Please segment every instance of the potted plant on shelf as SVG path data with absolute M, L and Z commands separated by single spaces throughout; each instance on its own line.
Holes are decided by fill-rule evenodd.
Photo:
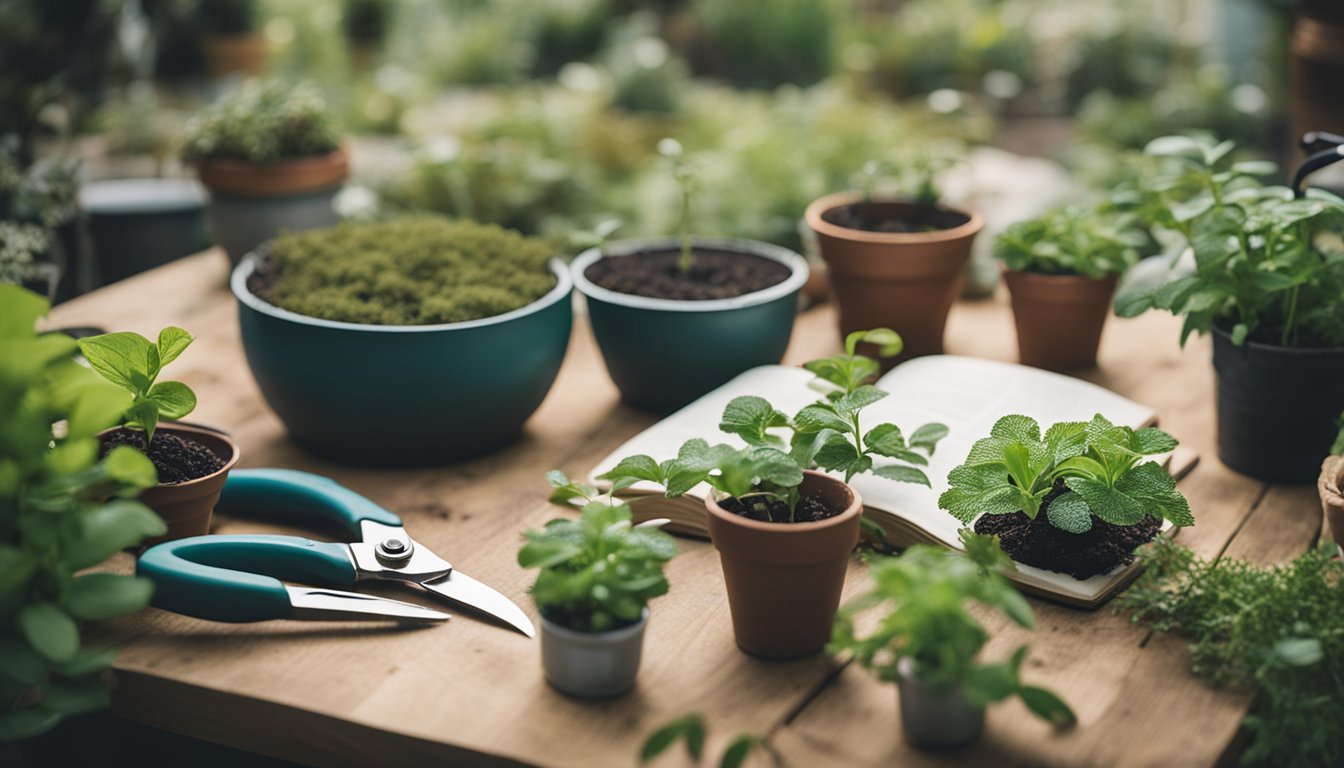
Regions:
M 278 82 L 248 81 L 188 121 L 183 152 L 185 160 L 195 164 L 200 181 L 211 192 L 207 213 L 212 233 L 234 265 L 262 242 L 288 231 L 335 225 L 338 218 L 332 204 L 349 172 L 349 156 L 323 97 L 309 84 L 303 83 L 291 87 Z
M 110 699 L 106 677 L 116 651 L 81 646 L 79 622 L 96 621 L 129 613 L 148 605 L 153 585 L 146 579 L 111 573 L 79 573 L 165 529 L 163 522 L 133 497 L 156 482 L 154 466 L 131 448 L 118 447 L 99 459 L 97 433 L 115 423 L 131 400 L 125 392 L 107 383 L 73 360 L 77 342 L 63 334 L 34 334 L 34 323 L 47 311 L 45 299 L 13 285 L 0 285 L 0 382 L 0 461 L 5 479 L 0 484 L 0 554 L 4 575 L 0 582 L 0 636 L 5 661 L 0 680 L 0 741 L 29 738 L 52 728 L 66 716 L 105 707 Z
M 281 235 L 241 263 L 233 272 L 230 285 L 238 303 L 243 349 L 260 390 L 296 441 L 319 454 L 342 461 L 393 466 L 422 465 L 477 456 L 514 440 L 553 384 L 567 347 L 572 322 L 570 273 L 547 244 L 494 226 L 430 216 L 417 216 Z
M 525 532 L 526 543 L 518 553 L 519 566 L 541 570 L 530 591 L 542 616 L 541 646 L 543 666 L 548 681 L 560 691 L 583 697 L 617 696 L 633 687 L 640 664 L 643 638 L 649 619 L 648 602 L 669 589 L 662 567 L 678 553 L 674 540 L 650 522 L 632 526 L 629 505 L 612 497 L 619 486 L 602 498 L 594 488 L 572 482 L 557 470 L 546 475 L 555 489 L 551 501 L 569 505 L 581 500 L 582 510 L 579 519 L 552 519 L 542 529 Z
M 626 403 L 663 413 L 678 408 L 750 368 L 779 361 L 788 345 L 798 304 L 798 294 L 809 275 L 805 260 L 793 251 L 757 241 L 692 238 L 693 175 L 677 142 L 664 138 L 659 151 L 672 163 L 682 196 L 679 238 L 621 241 L 582 252 L 570 265 L 575 286 L 586 298 L 589 318 L 608 370 Z
M 1112 212 L 1099 207 L 1068 206 L 1031 220 L 1014 223 L 994 241 L 994 256 L 1004 264 L 1004 279 L 1009 289 L 1018 338 L 1019 359 L 1022 364 L 1057 371 L 1094 367 L 1101 335 L 1119 277 L 1138 260 L 1141 249 L 1148 244 L 1146 233 L 1134 226 L 1135 215 Z
M 977 660 L 990 635 L 966 607 L 972 602 L 1000 611 L 1020 627 L 1031 629 L 1035 623 L 1030 606 L 1002 574 L 1015 568 L 999 547 L 995 538 L 961 530 L 965 555 L 940 547 L 915 545 L 898 557 L 876 559 L 869 568 L 875 587 L 839 610 L 829 648 L 832 653 L 848 654 L 886 681 L 897 683 L 904 736 L 912 745 L 928 748 L 951 748 L 971 743 L 983 733 L 985 706 L 1016 695 L 1033 714 L 1058 726 L 1074 725 L 1076 718 L 1070 707 L 1052 691 L 1020 682 L 1020 672 L 1029 648 L 1022 644 L 1006 662 L 984 663 Z M 854 622 L 857 615 L 885 604 L 892 605 L 869 635 L 861 637 Z
M 239 459 L 240 449 L 236 442 L 220 431 L 186 424 L 161 424 L 162 419 L 177 420 L 193 412 L 197 402 L 194 392 L 182 382 L 157 380 L 162 368 L 176 359 L 195 338 L 182 328 L 170 327 L 161 330 L 156 343 L 134 332 L 118 332 L 79 339 L 79 349 L 97 374 L 131 394 L 131 403 L 124 413 L 121 426 L 99 434 L 103 455 L 122 445 L 129 446 L 147 456 L 157 471 L 158 483 L 141 494 L 139 499 L 153 509 L 167 523 L 167 533 L 149 543 L 209 533 L 211 516 L 228 474 Z
M 827 641 L 843 587 L 849 554 L 859 540 L 862 501 L 847 480 L 864 471 L 899 482 L 930 483 L 920 468 L 948 430 L 940 424 L 925 425 L 906 438 L 895 424 L 880 424 L 863 431 L 860 419 L 862 409 L 886 396 L 884 391 L 863 382 L 878 369 L 877 361 L 854 353 L 859 342 L 873 343 L 892 355 L 899 353 L 900 337 L 885 328 L 850 335 L 844 353 L 807 364 L 828 396 L 789 417 L 758 396 L 737 397 L 726 405 L 720 428 L 747 443 L 745 448 L 693 439 L 680 446 L 677 457 L 660 463 L 645 455 L 628 456 L 600 478 L 621 489 L 641 480 L 661 486 L 668 497 L 682 496 L 703 482 L 712 489 L 705 497 L 710 538 L 720 553 L 737 644 L 749 654 L 769 658 L 795 658 L 819 652 Z M 844 474 L 844 481 L 812 468 Z M 895 460 L 875 468 L 875 457 Z M 771 430 L 787 430 L 788 441 Z
M 1233 162 L 1231 144 L 1174 135 L 1151 142 L 1145 151 L 1164 160 L 1161 172 L 1147 184 L 1155 192 L 1153 225 L 1178 233 L 1189 246 L 1168 271 L 1146 271 L 1122 284 L 1114 304 L 1118 315 L 1133 316 L 1154 307 L 1184 317 L 1182 344 L 1194 332 L 1211 332 L 1217 384 L 1218 455 L 1224 464 L 1239 472 L 1268 482 L 1311 483 L 1333 437 L 1329 421 L 1344 408 L 1344 257 L 1336 239 L 1327 236 L 1344 222 L 1344 200 L 1325 191 L 1308 189 L 1301 198 L 1285 187 L 1264 185 L 1254 177 L 1273 169 L 1271 164 Z
M 1004 551 L 1019 563 L 1066 574 L 1083 580 L 1133 562 L 1133 550 L 1157 536 L 1165 519 L 1178 526 L 1194 525 L 1189 505 L 1162 464 L 1144 457 L 1168 453 L 1178 445 L 1175 439 L 1159 429 L 1116 427 L 1098 413 L 1090 422 L 1058 422 L 1042 433 L 1036 421 L 1023 415 L 1005 415 L 993 425 L 990 435 L 975 442 L 965 462 L 948 473 L 949 488 L 939 496 L 939 506 L 979 533 L 999 536 Z
M 266 56 L 266 41 L 259 28 L 259 12 L 257 0 L 201 0 L 198 11 L 202 38 L 201 43 L 209 75 L 216 79 L 231 76 L 253 77 L 260 75 L 264 69 Z

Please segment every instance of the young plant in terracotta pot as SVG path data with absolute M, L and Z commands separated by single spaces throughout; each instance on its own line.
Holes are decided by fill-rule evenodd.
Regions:
M 160 419 L 182 419 L 194 410 L 197 400 L 191 389 L 181 382 L 157 380 L 162 368 L 177 358 L 195 339 L 185 330 L 171 326 L 161 331 L 156 344 L 133 332 L 113 333 L 79 339 L 79 350 L 98 374 L 131 394 L 132 401 L 123 418 L 122 426 L 99 434 L 104 455 L 125 444 L 148 456 L 158 473 L 158 483 L 142 492 L 139 499 L 155 511 L 167 525 L 167 533 L 148 544 L 209 533 L 210 518 L 230 469 L 238 462 L 240 450 L 236 442 L 222 432 L 184 424 L 160 424 Z
M 657 529 L 657 520 L 632 526 L 629 505 L 610 496 L 624 486 L 618 485 L 604 498 L 595 489 L 571 481 L 557 470 L 546 476 L 555 489 L 551 499 L 557 503 L 583 502 L 579 519 L 562 518 L 549 521 L 542 529 L 525 532 L 526 543 L 518 553 L 519 566 L 541 570 L 530 591 L 542 616 L 541 650 L 546 679 L 560 691 L 582 697 L 607 697 L 622 694 L 634 686 L 642 654 L 642 642 L 649 618 L 648 601 L 669 591 L 662 567 L 678 553 L 674 539 Z
M 1140 250 L 1148 243 L 1145 233 L 1134 226 L 1134 215 L 1114 213 L 1098 208 L 1068 206 L 1036 219 L 1014 223 L 994 241 L 994 256 L 1004 264 L 1004 278 L 1011 295 L 1021 364 L 1058 371 L 1095 367 L 1100 338 L 1119 277 L 1139 259 Z
M 897 683 L 903 732 L 910 744 L 926 748 L 954 748 L 974 741 L 982 734 L 986 705 L 1017 696 L 1031 713 L 1060 727 L 1076 723 L 1074 712 L 1058 695 L 1046 689 L 1021 683 L 1020 674 L 1028 649 L 1024 643 L 1004 662 L 986 663 L 977 660 L 990 635 L 967 608 L 972 602 L 1001 612 L 1020 627 L 1031 629 L 1035 623 L 1030 606 L 1002 574 L 1014 569 L 1013 562 L 1000 550 L 996 538 L 961 530 L 965 555 L 943 548 L 916 544 L 898 557 L 877 559 L 869 565 L 874 588 L 842 608 L 836 618 L 830 652 L 848 655 L 886 681 Z M 856 616 L 885 605 L 891 606 L 870 634 L 861 637 L 856 626 Z
M 195 165 L 201 182 L 211 192 L 207 214 L 214 238 L 223 247 L 233 265 L 261 243 L 283 232 L 335 225 L 338 218 L 332 204 L 349 172 L 349 155 L 323 97 L 306 82 L 291 87 L 277 82 L 247 81 L 189 121 L 184 142 L 184 158 Z
M 964 463 L 948 473 L 949 488 L 939 496 L 939 506 L 979 533 L 998 536 L 1004 550 L 1018 563 L 1067 574 L 1081 581 L 1132 562 L 1134 550 L 1157 536 L 1165 519 L 1178 527 L 1194 525 L 1189 505 L 1162 464 L 1145 457 L 1168 453 L 1176 447 L 1178 441 L 1159 429 L 1116 427 L 1098 413 L 1090 422 L 1058 422 L 1043 433 L 1035 420 L 1023 415 L 1007 415 L 996 421 L 989 436 L 976 441 Z

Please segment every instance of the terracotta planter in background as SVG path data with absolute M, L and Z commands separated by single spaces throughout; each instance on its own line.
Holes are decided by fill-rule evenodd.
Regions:
M 822 197 L 807 207 L 804 220 L 817 236 L 820 253 L 828 268 L 832 290 L 838 304 L 841 336 L 859 330 L 890 326 L 902 335 L 906 348 L 900 359 L 943 352 L 943 333 L 950 308 L 959 294 L 975 236 L 983 226 L 983 219 L 974 212 L 955 211 L 966 218 L 965 223 L 950 229 L 916 233 L 890 233 L 872 232 L 835 225 L 826 219 L 828 211 L 862 201 L 858 192 L 843 192 Z M 918 204 L 899 201 L 877 201 L 869 204 L 878 210 L 895 215 L 921 208 Z
M 1010 293 L 1017 333 L 1020 362 L 1025 365 L 1056 371 L 1074 370 L 1094 367 L 1101 335 L 1118 279 L 1118 274 L 1096 279 L 1073 275 L 1051 275 L 1004 270 L 1004 278 Z
M 820 495 L 831 508 L 843 508 L 843 513 L 822 521 L 807 523 L 770 523 L 751 520 L 723 510 L 712 497 L 706 499 L 710 538 L 720 554 L 737 644 L 747 653 L 764 658 L 796 658 L 820 652 L 828 642 L 844 584 L 849 555 L 859 540 L 862 501 L 849 485 L 816 471 L 807 471 L 800 491 L 806 495 Z
M 260 32 L 248 32 L 242 34 L 206 37 L 201 43 L 209 75 L 216 79 L 236 74 L 246 77 L 256 77 L 264 73 L 266 57 L 266 39 Z
M 1339 548 L 1341 556 L 1344 556 L 1344 456 L 1331 456 L 1324 461 L 1318 483 L 1318 489 L 1320 494 L 1326 522 L 1330 533 Z
M 1290 65 L 1289 138 L 1293 142 L 1292 153 L 1297 156 L 1297 141 L 1306 131 L 1326 131 L 1344 134 L 1344 99 L 1340 99 L 1340 83 L 1344 76 L 1344 8 L 1338 2 L 1315 1 L 1297 3 L 1295 20 L 1289 45 L 1291 57 Z

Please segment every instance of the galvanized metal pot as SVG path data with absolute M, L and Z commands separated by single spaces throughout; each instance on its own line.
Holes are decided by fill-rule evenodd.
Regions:
M 634 686 L 641 660 L 643 639 L 650 612 L 645 607 L 640 621 L 633 625 L 606 632 L 592 633 L 569 629 L 542 617 L 541 622 L 541 645 L 543 669 L 549 683 L 562 692 L 579 697 L 592 698 L 612 697 L 626 692 Z
M 905 737 L 913 746 L 936 749 L 964 746 L 977 739 L 984 729 L 985 708 L 972 705 L 960 687 L 937 695 L 915 675 L 913 661 L 906 657 L 898 663 L 899 678 L 897 686 L 901 719 Z

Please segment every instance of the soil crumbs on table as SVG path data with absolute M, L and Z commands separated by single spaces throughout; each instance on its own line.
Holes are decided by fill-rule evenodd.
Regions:
M 746 505 L 737 498 L 730 498 L 719 502 L 719 506 L 730 513 L 759 521 L 786 524 L 794 523 L 817 522 L 833 517 L 844 511 L 831 509 L 820 497 L 803 495 L 799 499 L 791 520 L 788 506 L 782 501 L 776 500 L 769 503 L 767 508 L 763 509 L 761 504 Z
M 925 205 L 903 209 L 910 214 L 897 217 L 885 217 L 880 212 L 888 206 L 855 203 L 833 208 L 824 212 L 821 218 L 832 224 L 850 229 L 881 233 L 923 233 L 949 230 L 966 224 L 970 219 L 963 213 L 935 206 Z
M 176 484 L 207 476 L 223 468 L 226 462 L 203 445 L 164 431 L 156 431 L 149 450 L 145 451 L 145 436 L 143 432 L 121 429 L 108 435 L 103 440 L 101 453 L 105 456 L 114 446 L 128 445 L 146 454 L 157 469 L 159 484 Z
M 585 277 L 602 288 L 621 293 L 652 298 L 698 301 L 732 298 L 761 290 L 785 281 L 792 273 L 787 266 L 767 258 L 751 254 L 701 249 L 694 249 L 694 267 L 684 274 L 678 267 L 679 251 L 675 250 L 633 253 L 628 255 L 603 257 L 585 269 Z

